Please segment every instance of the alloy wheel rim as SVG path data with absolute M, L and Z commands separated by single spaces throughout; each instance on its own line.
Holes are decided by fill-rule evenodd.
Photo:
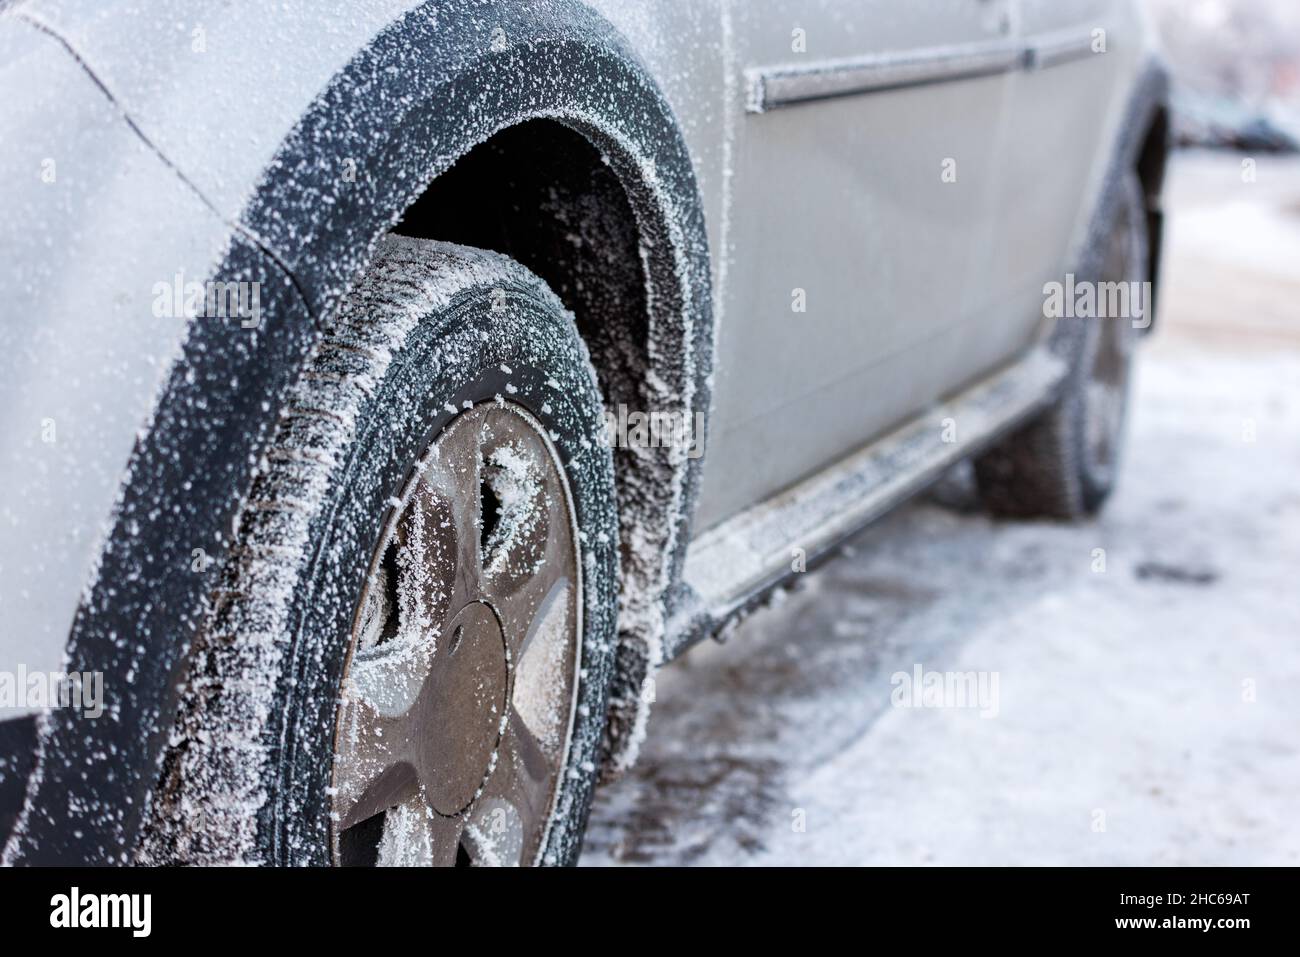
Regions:
M 554 448 L 541 424 L 521 406 L 501 401 L 477 404 L 455 417 L 432 442 L 391 507 L 355 616 L 337 715 L 331 793 L 334 862 L 345 865 L 508 865 L 536 863 L 544 852 L 571 738 L 580 662 L 582 584 L 572 495 Z

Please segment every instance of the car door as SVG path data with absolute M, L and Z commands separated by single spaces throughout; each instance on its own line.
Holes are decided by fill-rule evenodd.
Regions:
M 709 449 L 696 526 L 701 531 L 838 458 L 988 369 L 994 360 L 970 355 L 970 345 L 1001 319 L 989 267 L 997 244 L 1001 154 L 1009 73 L 1023 63 L 1016 22 L 1018 0 L 736 0 L 722 10 L 731 55 L 741 78 L 732 108 L 739 111 L 728 142 L 730 186 L 719 258 L 719 328 Z
M 986 363 L 1031 341 L 1043 322 L 1044 284 L 1065 282 L 1066 274 L 1076 269 L 1082 244 L 1124 112 L 1122 104 L 1143 51 L 1137 4 L 1129 0 L 1019 0 L 1019 26 L 1030 59 L 1029 68 L 1008 77 L 1007 142 L 1016 146 L 1003 151 L 1001 188 L 998 199 L 1000 240 L 990 265 L 990 278 L 1001 298 L 999 309 L 1005 319 L 972 347 L 974 357 Z

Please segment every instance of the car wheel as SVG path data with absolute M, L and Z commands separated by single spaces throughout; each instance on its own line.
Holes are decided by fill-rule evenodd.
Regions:
M 319 864 L 566 864 L 576 860 L 594 781 L 615 647 L 617 526 L 612 467 L 595 375 L 572 318 L 541 281 L 504 256 L 390 235 L 300 372 L 241 512 L 234 547 L 196 649 L 140 857 L 149 862 Z
M 1060 395 L 1048 410 L 975 460 L 975 473 L 983 504 L 995 514 L 1009 517 L 1074 519 L 1097 511 L 1114 488 L 1124 437 L 1136 337 L 1135 316 L 1059 319 L 1065 324 L 1055 344 L 1071 365 Z M 1098 277 L 1101 282 L 1140 283 L 1146 279 L 1148 250 L 1142 187 L 1135 174 L 1123 179 L 1102 241 Z M 1143 308 L 1150 309 L 1149 296 L 1142 296 Z

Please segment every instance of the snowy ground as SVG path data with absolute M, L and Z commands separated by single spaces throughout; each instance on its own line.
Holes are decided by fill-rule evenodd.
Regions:
M 928 500 L 905 509 L 857 537 L 838 560 L 807 576 L 785 602 L 748 620 L 726 646 L 702 645 L 663 673 L 643 759 L 631 774 L 597 796 L 583 864 L 1300 864 L 1300 586 L 1300 163 L 1259 159 L 1257 183 L 1242 183 L 1240 157 L 1180 156 L 1173 177 L 1171 234 L 1160 333 L 1144 346 L 1123 485 L 1098 521 L 1076 526 L 1000 522 Z M 891 676 L 918 664 L 928 671 L 996 672 L 998 714 L 982 718 L 978 709 L 891 708 Z

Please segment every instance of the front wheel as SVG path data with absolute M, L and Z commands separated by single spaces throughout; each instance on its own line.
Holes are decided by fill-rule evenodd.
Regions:
M 573 863 L 577 856 L 595 777 L 615 645 L 617 527 L 612 465 L 594 373 L 571 317 L 541 281 L 502 256 L 426 241 L 390 236 L 303 368 L 248 497 L 223 583 L 196 652 L 140 857 L 148 862 L 497 865 Z

